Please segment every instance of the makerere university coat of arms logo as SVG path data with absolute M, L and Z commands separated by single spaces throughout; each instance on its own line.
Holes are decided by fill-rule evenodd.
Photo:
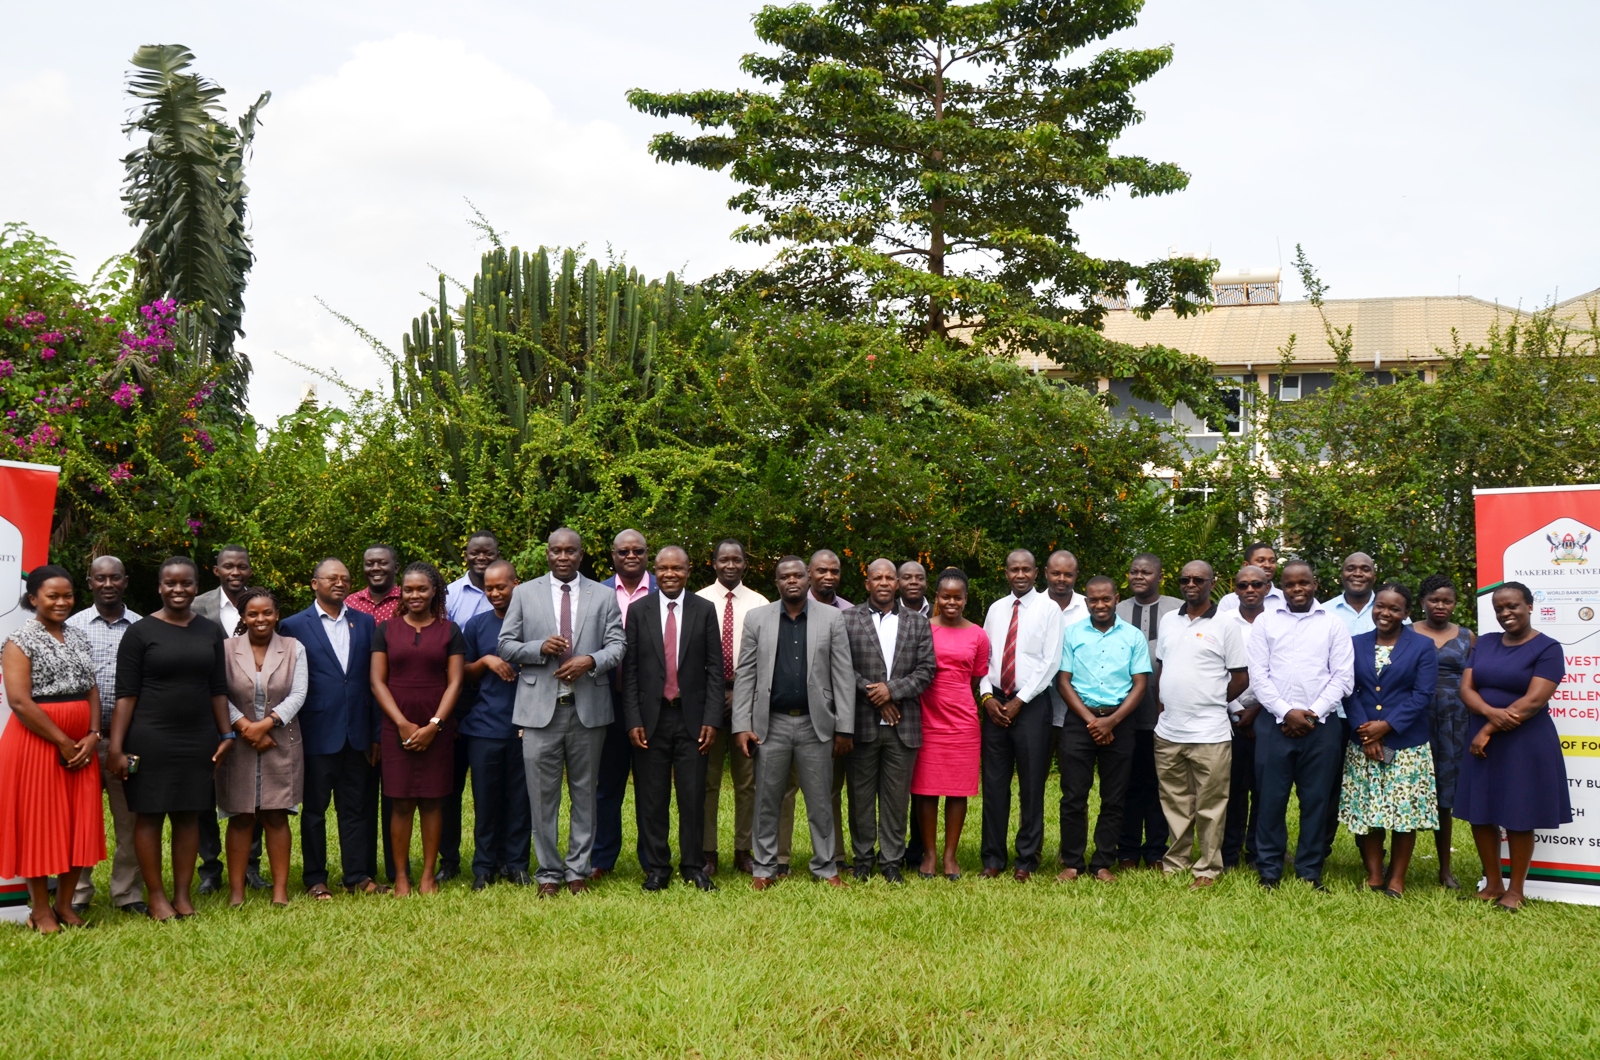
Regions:
M 1592 535 L 1587 531 L 1581 531 L 1575 534 L 1571 531 L 1564 533 L 1559 539 L 1553 532 L 1545 535 L 1550 547 L 1551 561 L 1556 564 L 1586 564 L 1588 560 L 1587 551 Z

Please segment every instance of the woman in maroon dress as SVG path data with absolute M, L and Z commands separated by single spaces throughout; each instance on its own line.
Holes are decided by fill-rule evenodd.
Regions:
M 911 787 L 916 822 L 923 840 L 924 857 L 918 871 L 922 878 L 934 877 L 939 796 L 945 796 L 945 830 L 942 865 L 945 876 L 953 881 L 961 877 L 956 855 L 969 797 L 979 793 L 981 732 L 976 697 L 977 680 L 988 672 L 989 646 L 983 628 L 962 617 L 968 596 L 968 583 L 963 571 L 948 567 L 938 579 L 931 623 L 937 666 L 934 680 L 921 696 L 923 744 L 915 763 Z
M 414 813 L 420 812 L 424 866 L 419 888 L 424 894 L 438 891 L 435 872 L 443 820 L 441 800 L 453 791 L 455 720 L 452 716 L 463 683 L 465 644 L 461 630 L 445 616 L 445 583 L 436 568 L 420 561 L 407 567 L 402 578 L 400 612 L 377 627 L 372 647 L 371 688 L 382 713 L 381 766 L 384 792 L 395 799 L 390 824 L 395 866 L 395 895 L 410 895 L 409 856 Z

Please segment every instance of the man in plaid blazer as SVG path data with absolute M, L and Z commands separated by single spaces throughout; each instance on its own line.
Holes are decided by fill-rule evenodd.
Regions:
M 846 762 L 855 877 L 863 881 L 871 876 L 875 846 L 882 840 L 876 861 L 885 880 L 899 884 L 912 775 L 921 738 L 920 695 L 934 679 L 936 660 L 928 617 L 904 607 L 898 599 L 898 570 L 889 559 L 877 559 L 868 566 L 866 582 L 869 600 L 843 615 L 851 652 L 856 685 L 856 727 L 854 748 Z

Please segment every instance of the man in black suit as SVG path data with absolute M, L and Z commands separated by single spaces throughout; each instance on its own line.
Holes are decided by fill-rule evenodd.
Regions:
M 622 674 L 623 712 L 633 750 L 637 826 L 648 864 L 644 890 L 663 891 L 671 879 L 671 854 L 668 836 L 671 790 L 675 779 L 679 813 L 680 873 L 702 891 L 717 890 L 705 869 L 702 840 L 705 794 L 705 760 L 723 713 L 723 658 L 715 606 L 686 590 L 690 565 L 684 549 L 670 545 L 657 551 L 655 566 L 656 589 L 630 609 Z

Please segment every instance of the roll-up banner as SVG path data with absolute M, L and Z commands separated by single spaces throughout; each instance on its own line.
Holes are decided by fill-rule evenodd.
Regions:
M 1528 896 L 1600 906 L 1600 485 L 1475 490 L 1479 634 L 1500 630 L 1491 606 L 1493 590 L 1508 581 L 1522 582 L 1533 592 L 1532 628 L 1562 643 L 1566 676 L 1547 706 L 1560 736 L 1574 821 L 1555 830 L 1536 831 L 1533 858 L 1526 887 Z M 1502 873 L 1509 873 L 1508 855 L 1502 843 Z
M 0 641 L 20 626 L 29 614 L 19 604 L 28 571 L 48 562 L 49 544 L 60 468 L 56 466 L 0 461 Z M 25 883 L 19 879 L 0 879 L 0 919 L 24 921 L 28 913 Z M 11 713 L 5 701 L 4 681 L 0 681 L 0 734 L 10 722 Z

